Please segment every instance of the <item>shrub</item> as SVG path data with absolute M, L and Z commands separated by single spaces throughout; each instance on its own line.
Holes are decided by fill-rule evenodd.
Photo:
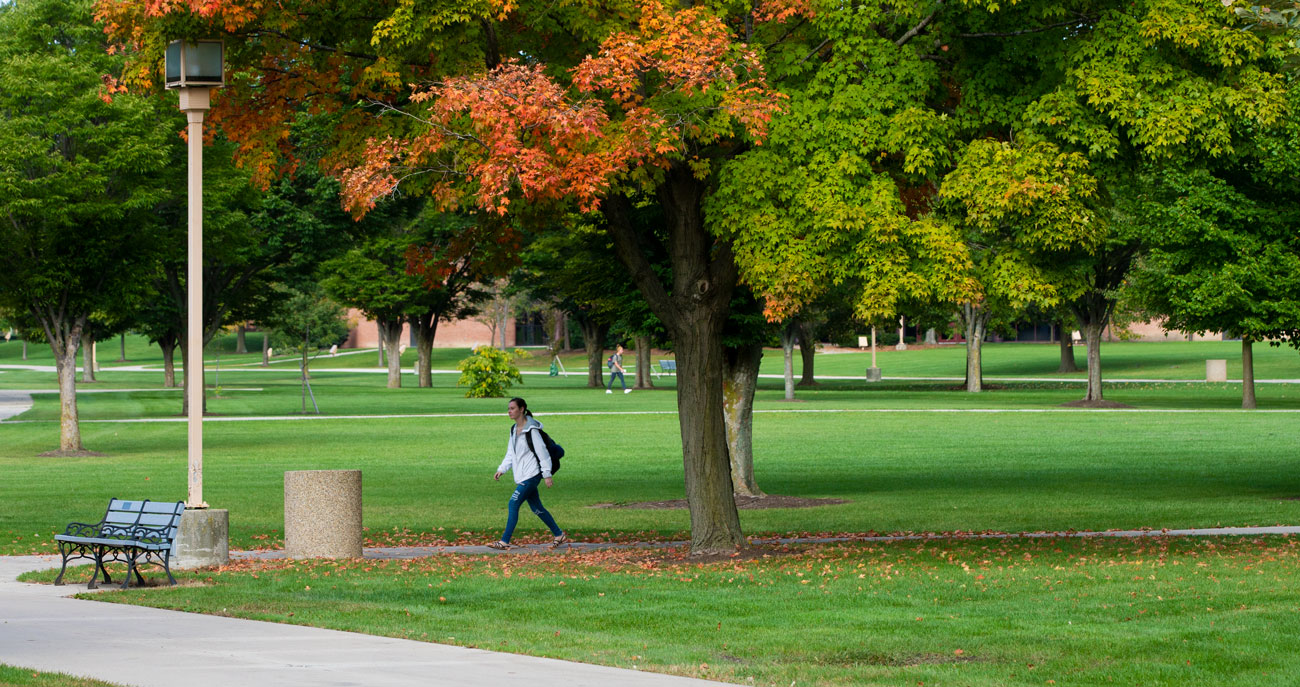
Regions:
M 511 354 L 490 346 L 480 346 L 475 348 L 472 355 L 459 362 L 457 367 L 462 372 L 457 385 L 469 387 L 466 393 L 466 398 L 490 398 L 505 397 L 513 382 L 524 383 L 515 362 L 516 360 L 527 357 L 527 353 L 518 349 Z

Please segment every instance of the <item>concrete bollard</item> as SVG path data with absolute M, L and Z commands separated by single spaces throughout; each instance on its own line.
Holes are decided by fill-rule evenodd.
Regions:
M 1226 363 L 1226 359 L 1206 359 L 1206 382 L 1227 382 Z
M 285 555 L 291 559 L 318 558 L 353 558 L 362 556 L 362 474 L 360 470 L 310 470 L 306 471 L 285 471 L 284 481 Z
M 882 380 L 881 369 L 877 367 L 868 367 L 866 370 L 866 382 L 879 382 Z

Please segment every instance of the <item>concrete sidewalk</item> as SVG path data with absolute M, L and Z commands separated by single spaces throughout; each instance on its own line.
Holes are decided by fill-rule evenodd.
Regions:
M 543 687 L 620 686 L 635 687 L 688 687 L 724 684 L 713 682 L 549 659 L 275 623 L 244 620 L 66 598 L 70 594 L 86 591 L 84 584 L 61 586 L 21 584 L 14 580 L 21 572 L 59 566 L 57 556 L 0 557 L 0 663 L 43 671 L 55 671 L 138 687 L 217 687 L 269 685 L 315 687 L 378 685 L 399 687 L 517 685 Z
M 0 421 L 22 414 L 31 409 L 33 405 L 33 401 L 30 393 L 23 391 L 14 391 L 0 390 Z

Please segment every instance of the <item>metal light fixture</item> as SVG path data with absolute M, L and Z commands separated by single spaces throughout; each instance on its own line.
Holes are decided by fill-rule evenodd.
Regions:
M 165 87 L 169 89 L 193 87 L 224 87 L 224 46 L 221 40 L 176 40 L 167 45 L 165 60 Z

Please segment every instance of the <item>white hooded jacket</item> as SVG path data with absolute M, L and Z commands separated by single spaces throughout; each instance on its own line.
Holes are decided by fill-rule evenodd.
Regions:
M 511 470 L 515 483 L 521 484 L 540 473 L 544 478 L 552 475 L 552 460 L 544 441 L 540 434 L 543 424 L 529 416 L 523 432 L 517 432 L 517 425 L 512 425 L 505 456 L 496 472 L 501 473 Z M 532 447 L 536 452 L 536 456 L 530 449 L 526 433 L 531 433 Z

